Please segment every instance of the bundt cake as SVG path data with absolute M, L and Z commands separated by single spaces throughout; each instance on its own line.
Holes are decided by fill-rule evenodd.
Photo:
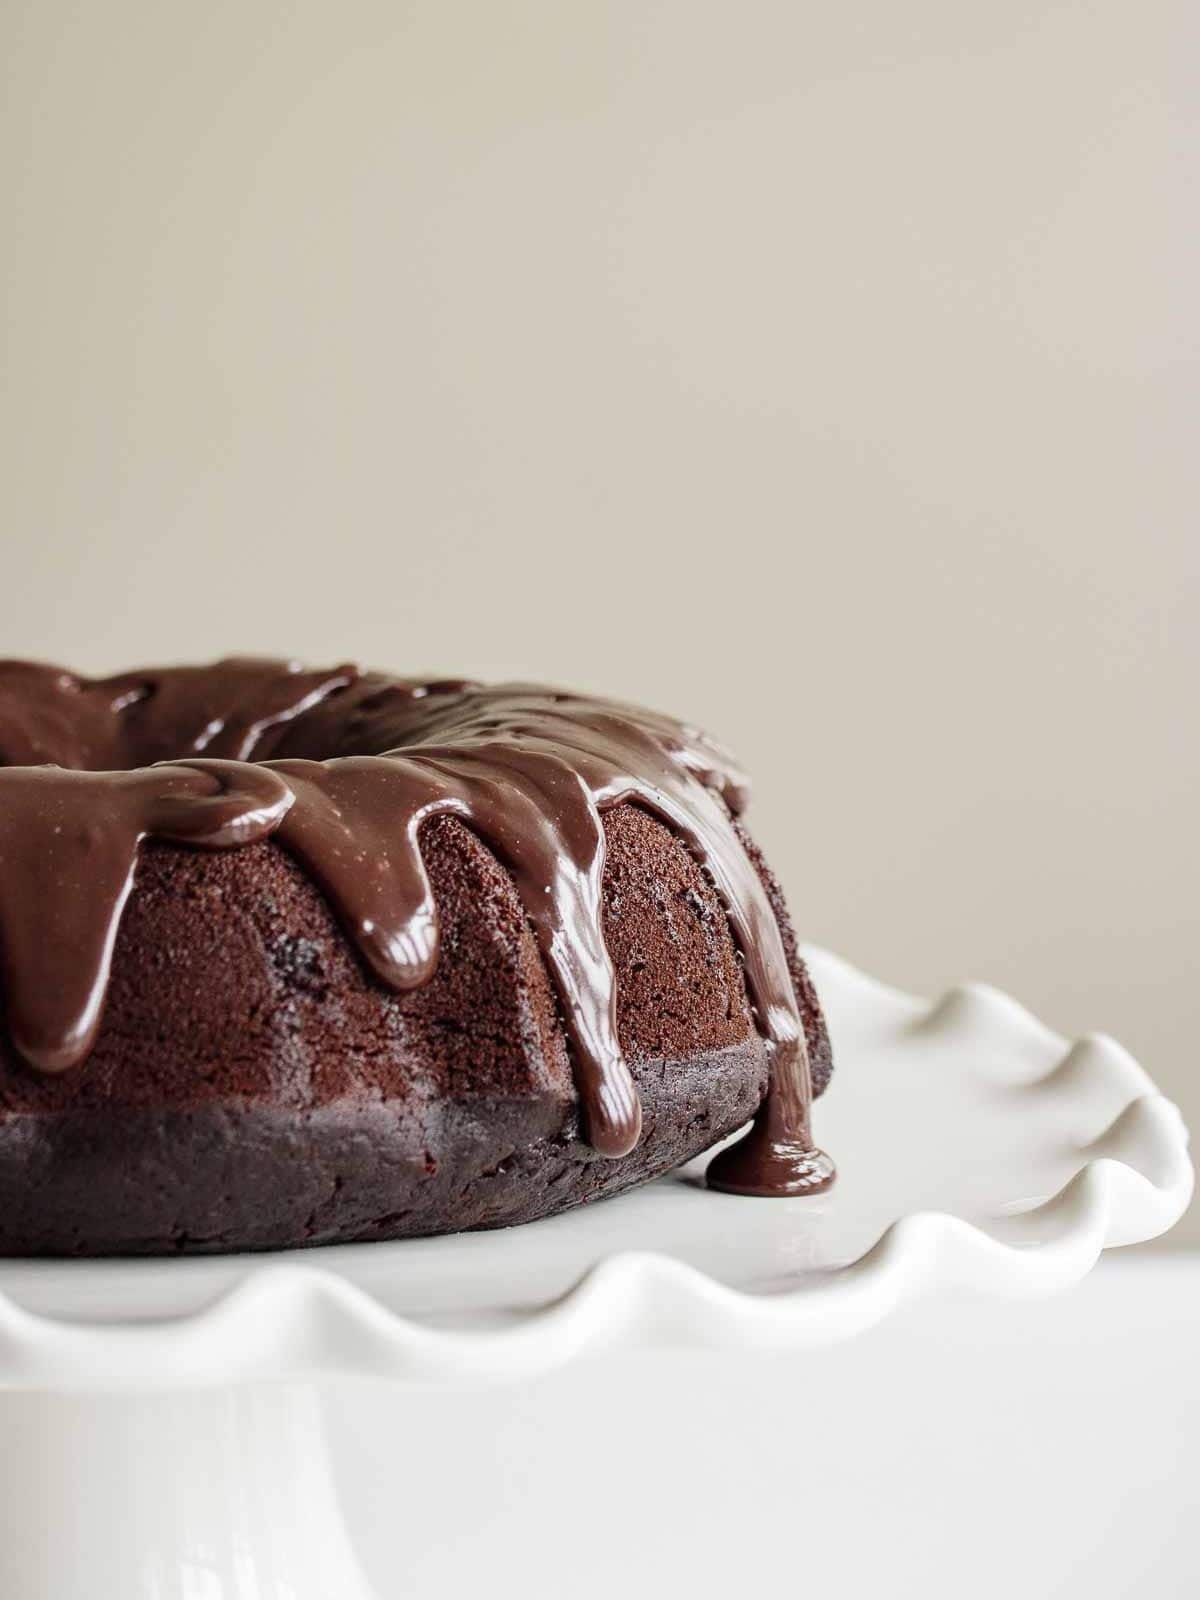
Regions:
M 0 1254 L 100 1254 L 257 1249 L 428 1234 L 522 1222 L 623 1190 L 675 1167 L 754 1120 L 709 1166 L 709 1185 L 745 1194 L 807 1194 L 828 1187 L 834 1168 L 809 1139 L 809 1107 L 832 1068 L 828 1035 L 776 882 L 740 822 L 746 783 L 730 757 L 701 733 L 650 711 L 533 686 L 398 679 L 345 666 L 311 672 L 293 663 L 240 659 L 90 680 L 34 662 L 0 662 Z

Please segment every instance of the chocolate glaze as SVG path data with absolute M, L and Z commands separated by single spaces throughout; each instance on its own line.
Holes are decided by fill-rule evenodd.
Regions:
M 633 802 L 661 819 L 687 844 L 718 892 L 741 956 L 756 1021 L 770 1051 L 770 1087 L 750 1132 L 711 1163 L 709 1183 L 743 1194 L 811 1194 L 832 1182 L 833 1164 L 812 1146 L 809 1131 L 811 1084 L 804 1036 L 777 919 L 733 820 L 746 804 L 747 782 L 730 757 L 702 734 L 655 712 L 524 685 L 485 687 L 458 680 L 396 680 L 346 667 L 314 674 L 289 663 L 239 659 L 209 667 L 152 670 L 92 681 L 29 663 L 0 663 L 0 981 L 12 1040 L 31 1067 L 58 1072 L 84 1060 L 99 1027 L 113 943 L 141 841 L 149 836 L 211 848 L 232 848 L 273 834 L 320 885 L 370 970 L 400 991 L 425 984 L 439 959 L 437 915 L 419 844 L 421 826 L 437 815 L 457 816 L 482 838 L 511 873 L 551 976 L 567 1028 L 587 1136 L 598 1153 L 618 1158 L 637 1144 L 642 1111 L 617 1038 L 615 982 L 602 928 L 603 811 Z
M 265 767 L 199 758 L 195 761 L 116 773 L 75 772 L 47 766 L 0 769 L 0 937 L 2 941 L 5 1011 L 13 1044 L 29 1064 L 46 1073 L 77 1066 L 89 1053 L 99 1026 L 119 918 L 132 885 L 138 844 L 147 836 L 207 847 L 228 847 L 266 837 L 280 822 L 294 798 L 283 781 Z

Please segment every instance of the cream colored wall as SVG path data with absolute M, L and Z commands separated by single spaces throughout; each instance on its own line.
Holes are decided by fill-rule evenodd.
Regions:
M 685 710 L 736 746 L 759 779 L 756 828 L 782 872 L 804 932 L 899 983 L 930 991 L 970 974 L 1010 987 L 1065 1030 L 1106 1027 L 1132 1046 L 1200 1121 L 1197 681 L 1200 677 L 1198 100 L 1200 14 L 1188 3 L 796 5 L 793 0 L 501 0 L 321 4 L 9 1 L 0 12 L 0 209 L 4 360 L 0 381 L 0 648 L 98 668 L 239 649 L 555 679 Z

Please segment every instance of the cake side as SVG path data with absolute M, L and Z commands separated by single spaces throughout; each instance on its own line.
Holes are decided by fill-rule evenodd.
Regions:
M 604 934 L 617 979 L 618 1029 L 643 1106 L 644 1136 L 628 1156 L 605 1160 L 584 1142 L 564 1030 L 542 958 L 510 876 L 474 834 L 450 816 L 424 827 L 421 845 L 439 912 L 442 942 L 437 968 L 424 987 L 399 993 L 371 977 L 308 876 L 277 844 L 263 843 L 224 855 L 153 843 L 144 847 L 117 939 L 107 1005 L 95 1049 L 80 1069 L 56 1078 L 33 1073 L 0 1042 L 0 1250 L 9 1253 L 105 1253 L 273 1247 L 448 1231 L 523 1221 L 631 1186 L 679 1165 L 747 1121 L 767 1090 L 767 1049 L 756 1028 L 725 912 L 705 875 L 673 833 L 643 811 L 627 805 L 605 813 Z M 817 1086 L 827 1079 L 828 1040 L 812 988 L 798 961 L 779 887 L 748 843 L 784 934 Z

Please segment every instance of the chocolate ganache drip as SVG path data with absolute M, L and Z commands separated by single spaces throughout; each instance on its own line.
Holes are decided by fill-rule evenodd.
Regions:
M 642 1119 L 637 1094 L 618 1041 L 615 981 L 602 930 L 603 812 L 630 802 L 661 818 L 686 845 L 712 880 L 741 954 L 751 1006 L 770 1055 L 769 1091 L 749 1133 L 710 1163 L 709 1184 L 745 1194 L 812 1194 L 832 1182 L 833 1164 L 810 1143 L 811 1083 L 804 1035 L 778 923 L 733 822 L 747 801 L 747 782 L 730 756 L 702 734 L 665 716 L 630 706 L 518 684 L 488 687 L 459 680 L 401 681 L 344 666 L 318 674 L 289 663 L 236 659 L 212 667 L 149 670 L 96 681 L 28 663 L 0 663 L 0 979 L 12 1042 L 35 1070 L 60 1071 L 82 1062 L 98 1033 L 116 931 L 144 837 L 228 849 L 272 836 L 309 870 L 370 969 L 383 984 L 402 991 L 426 983 L 438 960 L 437 910 L 421 854 L 420 829 L 434 815 L 452 814 L 474 830 L 512 874 L 557 993 L 568 1034 L 587 1139 L 602 1156 L 621 1157 L 637 1144 Z

